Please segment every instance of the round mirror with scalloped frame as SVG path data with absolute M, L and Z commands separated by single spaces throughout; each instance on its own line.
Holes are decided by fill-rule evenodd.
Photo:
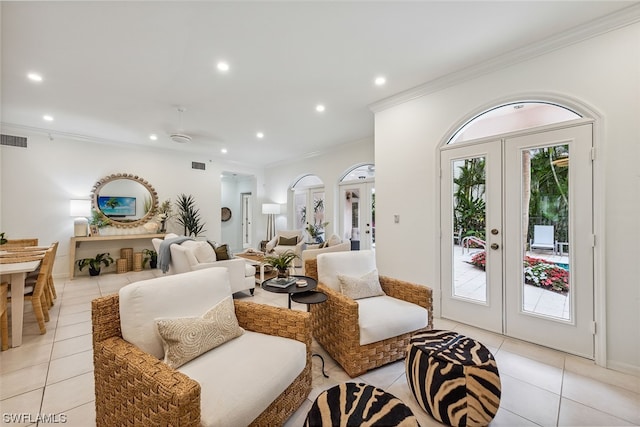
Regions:
M 124 173 L 120 173 L 107 176 L 98 181 L 92 189 L 92 208 L 110 219 L 112 226 L 122 228 L 133 228 L 145 224 L 153 218 L 158 208 L 158 201 L 157 192 L 149 182 L 136 175 Z

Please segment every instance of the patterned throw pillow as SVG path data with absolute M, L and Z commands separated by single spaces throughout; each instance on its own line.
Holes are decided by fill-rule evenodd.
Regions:
M 382 289 L 380 284 L 377 270 L 375 269 L 359 278 L 338 274 L 337 276 L 340 283 L 340 289 L 342 294 L 354 300 L 384 295 L 386 295 Z
M 239 326 L 236 316 L 232 297 L 230 296 L 220 302 L 199 318 L 178 318 L 156 319 L 156 324 L 163 343 L 165 353 L 164 362 L 174 369 L 179 367 L 191 360 L 224 343 L 243 334 L 244 330 Z
M 297 245 L 298 241 L 298 236 L 291 237 L 289 238 L 281 236 L 279 236 L 278 243 L 278 245 L 289 246 L 293 246 Z
M 227 244 L 223 244 L 214 248 L 216 255 L 216 259 L 219 261 L 223 260 L 227 260 L 231 258 L 229 254 L 228 246 Z

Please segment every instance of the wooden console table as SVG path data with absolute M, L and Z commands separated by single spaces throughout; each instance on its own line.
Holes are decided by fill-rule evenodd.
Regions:
M 145 240 L 150 240 L 154 238 L 164 238 L 165 234 L 134 234 L 132 235 L 120 235 L 98 236 L 77 237 L 73 237 L 70 239 L 69 252 L 69 275 L 70 279 L 74 279 L 75 267 L 75 258 L 76 250 L 82 242 L 100 242 L 115 241 L 138 240 L 147 239 Z

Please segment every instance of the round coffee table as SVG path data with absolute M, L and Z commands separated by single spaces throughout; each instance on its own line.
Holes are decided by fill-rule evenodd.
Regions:
M 307 283 L 307 285 L 303 287 L 298 287 L 295 282 L 285 287 L 272 286 L 270 283 L 275 279 L 270 279 L 263 282 L 262 287 L 264 290 L 275 293 L 288 293 L 288 308 L 291 308 L 291 299 L 294 294 L 303 293 L 314 290 L 317 286 L 317 282 L 314 278 L 306 276 L 296 275 L 288 276 L 297 280 L 305 280 Z

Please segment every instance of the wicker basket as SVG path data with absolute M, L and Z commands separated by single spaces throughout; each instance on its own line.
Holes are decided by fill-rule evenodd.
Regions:
M 143 267 L 142 268 L 143 256 L 142 252 L 135 252 L 133 255 L 133 271 L 137 272 L 142 271 Z
M 122 248 L 120 252 L 121 252 L 121 258 L 122 258 L 126 259 L 127 263 L 127 271 L 131 271 L 133 267 L 133 248 Z
M 120 258 L 116 260 L 116 271 L 118 274 L 125 273 L 128 271 L 128 263 L 126 258 Z

